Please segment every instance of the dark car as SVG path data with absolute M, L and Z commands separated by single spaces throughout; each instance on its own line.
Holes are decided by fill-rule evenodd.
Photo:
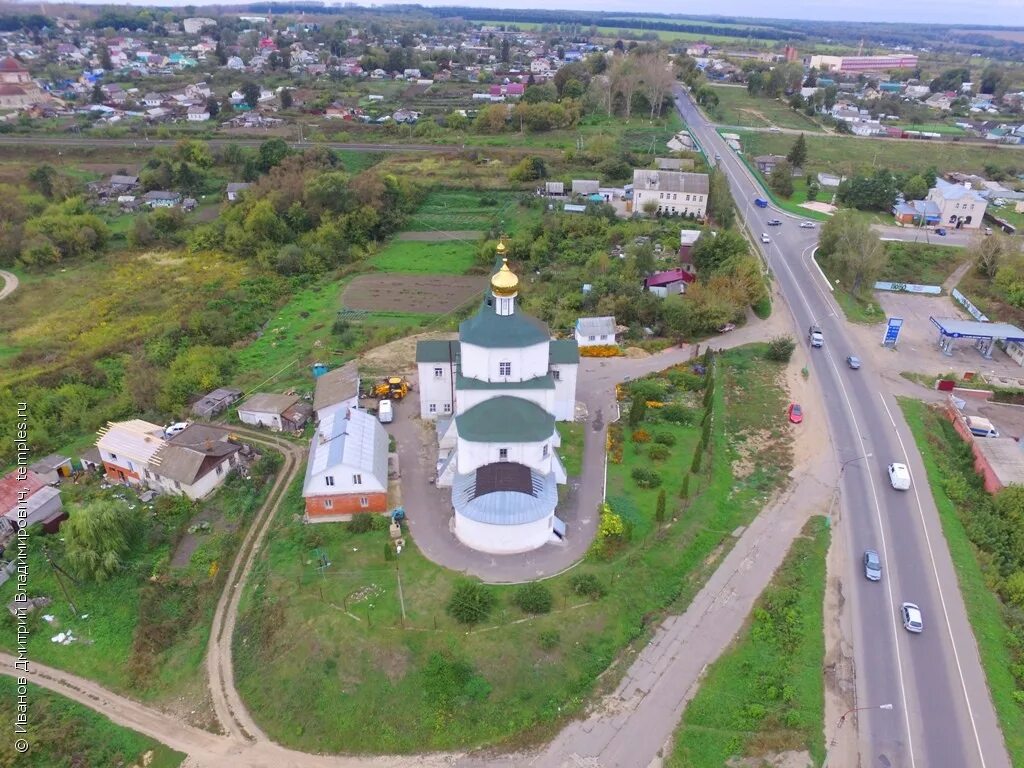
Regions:
M 771 219 L 767 221 L 767 225 L 770 226 L 780 226 L 782 225 L 782 221 L 778 219 Z
M 846 358 L 847 365 L 850 369 L 857 370 L 861 367 L 861 362 L 858 357 L 851 355 Z
M 882 577 L 882 567 L 879 555 L 874 549 L 869 549 L 865 551 L 863 560 L 866 578 L 871 581 L 880 581 Z
M 945 228 L 939 228 L 935 230 L 936 234 L 940 236 L 946 236 L 947 232 Z

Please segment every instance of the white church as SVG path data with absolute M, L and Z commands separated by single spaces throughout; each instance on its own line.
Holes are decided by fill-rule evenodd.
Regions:
M 503 257 L 502 266 L 492 275 L 489 292 L 477 313 L 460 325 L 459 341 L 420 341 L 417 348 L 421 418 L 436 419 L 439 448 L 436 485 L 451 488 L 455 535 L 464 544 L 480 551 L 497 554 L 523 553 L 566 538 L 565 525 L 555 514 L 558 497 L 557 484 L 566 482 L 566 473 L 557 452 L 560 442 L 555 421 L 572 421 L 575 411 L 575 395 L 579 353 L 575 339 L 553 340 L 545 324 L 516 310 L 519 281 Z M 504 257 L 505 243 L 498 244 L 498 255 Z

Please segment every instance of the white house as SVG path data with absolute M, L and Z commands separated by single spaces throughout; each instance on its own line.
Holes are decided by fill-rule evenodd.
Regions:
M 66 515 L 63 510 L 59 489 L 47 484 L 45 479 L 33 471 L 23 472 L 17 469 L 0 478 L 0 539 L 5 538 L 20 529 L 37 523 L 42 524 L 46 532 L 54 532 Z
M 312 406 L 295 395 L 260 393 L 252 396 L 237 409 L 239 419 L 244 423 L 276 431 L 294 431 L 300 429 L 306 422 L 312 413 Z
M 364 411 L 353 408 L 332 408 L 325 413 L 311 442 L 303 488 L 305 503 L 305 518 L 307 522 L 324 522 L 348 519 L 355 513 L 364 512 L 382 513 L 387 511 L 389 437 L 377 419 Z
M 697 218 L 703 218 L 706 212 L 709 189 L 709 178 L 707 174 L 635 169 L 633 177 L 633 210 L 637 212 L 645 212 L 646 203 L 651 202 L 656 205 L 655 211 L 662 214 L 691 215 Z
M 166 443 L 163 427 L 140 419 L 135 419 L 121 422 L 110 422 L 98 432 L 99 438 L 96 443 L 107 479 L 113 483 L 139 485 L 145 485 L 144 472 L 148 469 L 155 469 L 160 463 L 155 457 Z
M 205 498 L 224 482 L 233 468 L 237 465 L 240 445 L 229 440 L 229 431 L 202 424 L 191 424 L 178 434 L 170 438 L 154 456 L 153 465 L 143 468 L 143 478 L 146 485 L 154 490 L 175 495 L 184 495 L 193 500 Z
M 504 261 L 491 277 L 490 291 L 476 314 L 460 324 L 459 340 L 420 341 L 417 349 L 422 417 L 437 420 L 439 446 L 436 485 L 452 488 L 453 530 L 458 539 L 471 548 L 490 553 L 510 554 L 531 551 L 549 542 L 561 541 L 566 535 L 565 525 L 554 515 L 558 499 L 557 484 L 566 482 L 565 472 L 556 450 L 560 443 L 555 422 L 574 418 L 578 351 L 574 340 L 552 341 L 546 325 L 516 310 L 519 280 Z M 504 243 L 499 245 L 499 255 L 504 255 Z
M 939 207 L 941 224 L 960 228 L 977 229 L 981 227 L 988 202 L 981 193 L 973 188 L 970 183 L 958 184 L 951 183 L 939 178 L 933 188 L 929 190 L 926 200 L 934 202 Z
M 196 105 L 189 107 L 187 114 L 188 121 L 197 122 L 208 121 L 210 117 L 209 109 L 205 106 Z
M 323 374 L 316 379 L 313 404 L 314 415 L 318 421 L 322 421 L 330 411 L 337 409 L 343 410 L 354 409 L 358 407 L 358 402 L 360 383 L 357 362 L 351 361 L 339 367 Z
M 617 345 L 615 317 L 609 316 L 599 317 L 579 318 L 576 323 L 574 332 L 576 341 L 579 347 L 606 345 Z

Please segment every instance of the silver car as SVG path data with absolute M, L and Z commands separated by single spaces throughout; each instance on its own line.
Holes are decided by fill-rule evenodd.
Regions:
M 914 633 L 921 633 L 923 630 L 923 618 L 920 609 L 916 604 L 905 602 L 901 604 L 901 614 L 904 626 L 907 631 Z
M 877 552 L 873 549 L 869 549 L 864 552 L 863 559 L 866 578 L 871 581 L 880 581 L 882 577 L 882 566 L 880 558 Z

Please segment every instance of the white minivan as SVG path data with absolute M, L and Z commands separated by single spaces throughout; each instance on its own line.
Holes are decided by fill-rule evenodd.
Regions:
M 892 487 L 897 490 L 909 490 L 911 486 L 911 479 L 909 470 L 905 464 L 899 463 L 892 463 L 888 465 L 888 474 Z
M 392 401 L 386 399 L 380 401 L 378 409 L 378 415 L 380 423 L 389 423 L 393 421 L 393 410 Z
M 999 433 L 991 421 L 985 418 L 977 416 L 968 416 L 964 418 L 970 431 L 974 436 L 983 437 L 999 437 Z

